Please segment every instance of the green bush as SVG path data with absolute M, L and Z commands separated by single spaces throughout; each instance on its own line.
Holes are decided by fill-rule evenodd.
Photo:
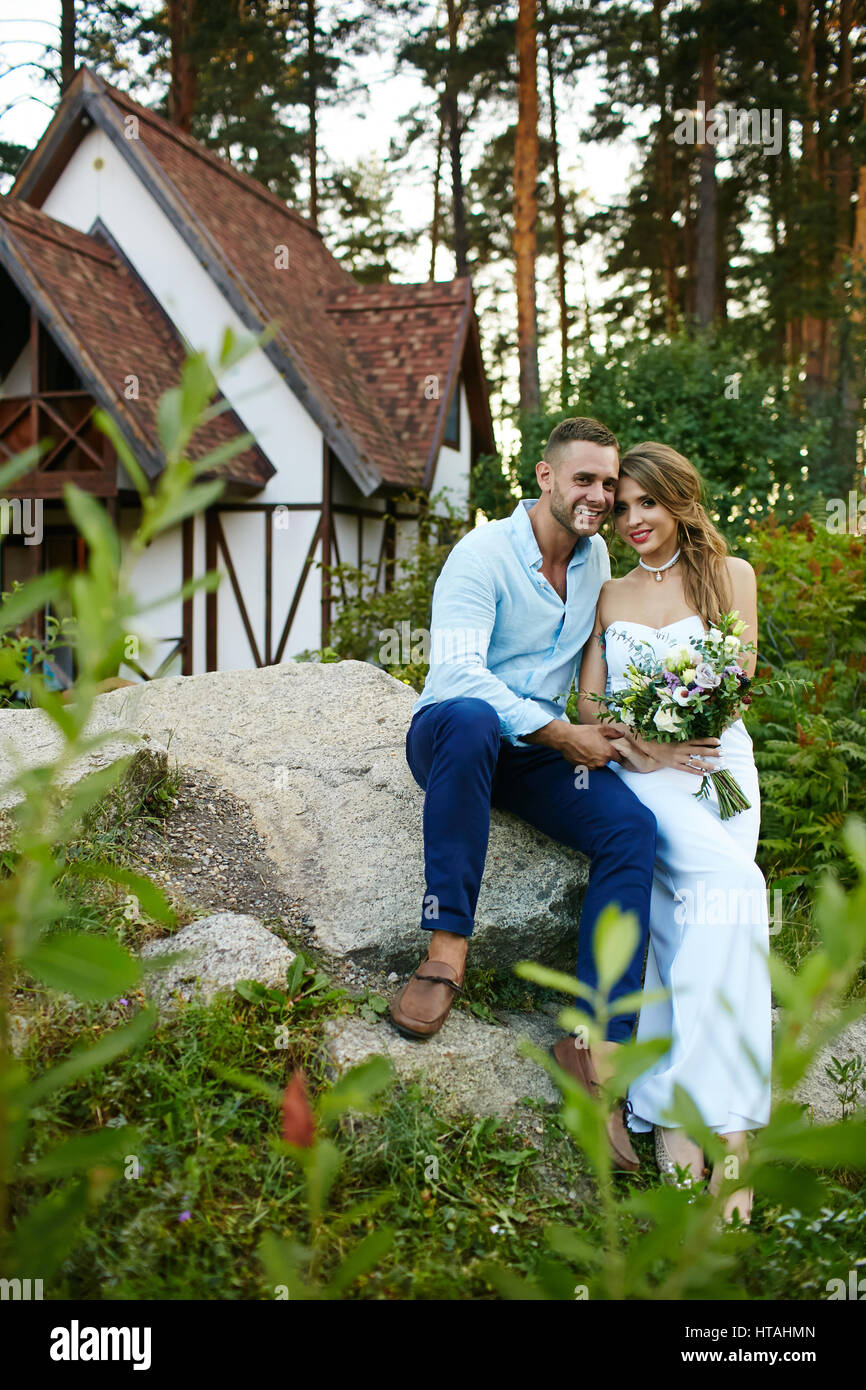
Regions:
M 504 471 L 515 497 L 538 495 L 535 469 L 550 431 L 564 417 L 582 415 L 598 418 L 615 432 L 623 450 L 651 438 L 669 444 L 691 460 L 706 482 L 710 512 L 733 543 L 747 533 L 749 518 L 762 519 L 772 511 L 781 522 L 792 522 L 823 493 L 843 496 L 854 485 L 853 462 L 832 445 L 834 423 L 828 415 L 809 412 L 803 403 L 797 380 L 762 362 L 730 332 L 726 335 L 693 338 L 683 335 L 660 343 L 638 342 L 621 351 L 602 354 L 589 349 L 571 373 L 576 386 L 567 409 L 554 409 L 521 421 L 521 447 L 515 455 L 505 460 Z M 515 504 L 502 490 L 499 470 L 487 460 L 478 462 L 474 501 L 489 517 L 505 515 Z
M 841 852 L 838 832 L 849 812 L 866 813 L 866 546 L 860 537 L 830 532 L 807 515 L 787 529 L 772 519 L 753 528 L 742 549 L 757 570 L 759 599 L 759 675 L 787 675 L 802 683 L 791 690 L 763 695 L 752 707 L 748 723 L 754 742 L 762 789 L 762 858 L 767 877 L 796 876 L 813 886 L 825 867 L 832 866 L 844 881 L 850 881 L 850 865 Z

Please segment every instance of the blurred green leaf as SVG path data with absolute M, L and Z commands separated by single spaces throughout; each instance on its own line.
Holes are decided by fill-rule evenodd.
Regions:
M 141 977 L 141 968 L 137 959 L 117 943 L 101 936 L 70 932 L 56 935 L 40 942 L 24 959 L 27 969 L 45 984 L 86 1001 L 108 1001 L 136 987 Z

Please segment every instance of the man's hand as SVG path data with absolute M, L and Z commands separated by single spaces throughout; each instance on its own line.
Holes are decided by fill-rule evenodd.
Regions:
M 601 725 L 576 725 L 558 718 L 532 733 L 523 736 L 526 741 L 556 747 L 570 764 L 585 766 L 590 770 L 605 767 L 611 760 L 622 764 L 626 761 L 614 744 L 622 735 L 618 728 Z
M 623 737 L 618 739 L 611 746 L 622 754 L 622 762 L 629 770 L 644 773 L 658 770 L 663 765 L 647 752 L 638 747 L 631 737 Z

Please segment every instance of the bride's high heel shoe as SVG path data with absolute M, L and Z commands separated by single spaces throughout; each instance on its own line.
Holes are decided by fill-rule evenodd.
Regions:
M 669 1150 L 665 1141 L 665 1129 L 654 1124 L 653 1129 L 656 1162 L 664 1182 L 680 1189 L 692 1190 L 698 1187 L 705 1175 L 703 1151 L 695 1145 L 696 1155 L 695 1163 L 678 1163 Z M 684 1172 L 691 1175 L 681 1179 L 678 1173 Z

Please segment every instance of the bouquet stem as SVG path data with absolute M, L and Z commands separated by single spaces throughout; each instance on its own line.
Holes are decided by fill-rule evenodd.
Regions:
M 710 781 L 716 788 L 721 821 L 729 819 L 746 809 L 750 809 L 751 804 L 730 772 L 726 770 L 704 775 L 699 790 L 693 795 L 698 799 L 709 799 Z

